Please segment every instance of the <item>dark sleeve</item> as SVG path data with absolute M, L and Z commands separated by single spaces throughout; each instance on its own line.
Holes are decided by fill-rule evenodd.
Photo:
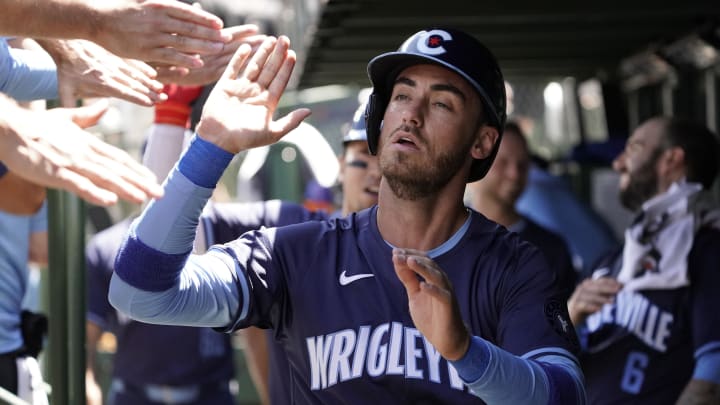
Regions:
M 213 229 L 205 234 L 213 235 L 213 240 L 209 240 L 209 245 L 226 243 L 237 239 L 246 232 L 260 229 L 262 227 L 268 228 L 289 225 L 307 221 L 327 219 L 326 214 L 319 212 L 311 212 L 298 204 L 277 200 L 259 202 L 245 203 L 226 203 L 214 204 L 207 214 L 204 214 L 201 220 L 206 229 Z
M 718 289 L 720 285 L 720 230 L 707 228 L 700 230 L 697 234 L 691 251 L 688 258 L 688 263 L 691 281 L 692 333 L 695 353 L 696 357 L 705 352 L 720 350 L 720 299 L 718 295 Z
M 568 299 L 574 290 L 578 277 L 572 262 L 572 258 L 565 240 L 560 236 L 538 225 L 532 221 L 527 220 L 528 223 L 525 230 L 520 233 L 521 237 L 533 244 L 542 252 L 555 278 L 555 282 L 559 287 L 566 299 Z
M 116 313 L 110 304 L 108 298 L 108 291 L 113 268 L 114 254 L 108 257 L 108 252 L 103 250 L 102 241 L 96 236 L 88 244 L 86 248 L 86 266 L 87 316 L 88 320 L 93 322 L 105 330 L 109 329 L 116 319 Z
M 498 330 L 499 346 L 517 355 L 533 353 L 533 357 L 551 354 L 570 354 L 577 355 L 579 348 L 577 337 L 569 317 L 566 301 L 555 280 L 554 274 L 548 269 L 546 260 L 536 248 L 523 242 L 514 253 L 517 257 L 512 268 L 504 269 L 503 280 L 500 293 L 503 301 L 499 307 L 500 311 Z M 560 353 L 556 349 L 564 350 L 569 353 Z
M 0 163 L 0 178 L 4 176 L 8 171 L 6 166 L 1 162 Z

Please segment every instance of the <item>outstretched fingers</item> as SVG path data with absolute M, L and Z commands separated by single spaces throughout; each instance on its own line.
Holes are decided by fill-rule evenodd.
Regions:
M 221 79 L 227 80 L 231 80 L 235 79 L 239 77 L 240 73 L 243 69 L 247 69 L 246 64 L 248 57 L 252 52 L 252 48 L 246 44 L 242 44 L 238 49 L 233 56 L 230 62 L 222 75 Z
M 251 82 L 256 82 L 258 79 L 264 67 L 266 62 L 275 49 L 278 39 L 272 36 L 268 36 L 253 55 L 250 60 L 246 68 L 243 72 L 241 76 Z
M 276 81 L 278 74 L 281 69 L 288 69 L 286 62 L 291 59 L 293 63 L 289 67 L 290 73 L 294 65 L 294 61 L 296 60 L 294 52 L 289 51 L 290 41 L 286 36 L 280 36 L 277 40 L 274 48 L 272 52 L 261 67 L 260 73 L 256 81 L 262 88 L 270 88 L 270 85 Z M 282 85 L 283 89 L 286 85 Z M 285 84 L 288 83 L 286 79 Z

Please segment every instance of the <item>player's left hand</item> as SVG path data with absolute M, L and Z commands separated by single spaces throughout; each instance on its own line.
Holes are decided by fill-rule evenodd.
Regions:
M 396 273 L 406 290 L 408 297 L 408 303 L 411 316 L 416 327 L 430 342 L 444 358 L 451 361 L 460 359 L 467 351 L 470 340 L 470 334 L 463 322 L 453 288 L 445 272 L 431 259 L 424 252 L 416 250 L 394 248 L 393 253 L 393 263 Z

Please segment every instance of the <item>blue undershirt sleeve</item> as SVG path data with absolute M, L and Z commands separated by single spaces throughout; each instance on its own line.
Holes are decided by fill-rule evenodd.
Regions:
M 708 381 L 720 385 L 720 350 L 705 352 L 696 357 L 696 361 L 692 379 Z
M 0 91 L 19 101 L 28 101 L 44 99 L 58 99 L 58 84 L 56 67 L 51 57 L 43 52 L 9 47 L 6 40 L 2 39 L 0 43 Z
M 519 403 L 544 405 L 549 403 L 556 404 L 585 404 L 585 398 L 581 374 L 576 363 L 566 356 L 548 355 L 532 360 L 513 355 L 479 337 L 473 336 L 467 353 L 460 359 L 451 363 L 472 392 L 486 402 L 496 404 L 514 404 Z
M 217 182 L 233 156 L 229 153 L 196 136 L 165 183 L 165 196 L 150 203 L 143 213 L 131 226 L 128 237 L 117 256 L 109 296 L 114 307 L 136 319 L 152 323 L 177 324 L 220 327 L 228 324 L 238 310 L 239 294 L 236 285 L 237 271 L 228 255 L 219 250 L 202 256 L 190 256 L 199 216 Z

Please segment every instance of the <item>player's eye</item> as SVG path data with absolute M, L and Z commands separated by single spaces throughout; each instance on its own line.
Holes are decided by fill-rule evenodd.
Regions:
M 360 160 L 353 160 L 348 162 L 345 164 L 349 167 L 353 167 L 361 169 L 367 169 L 368 165 L 368 163 L 364 161 Z

